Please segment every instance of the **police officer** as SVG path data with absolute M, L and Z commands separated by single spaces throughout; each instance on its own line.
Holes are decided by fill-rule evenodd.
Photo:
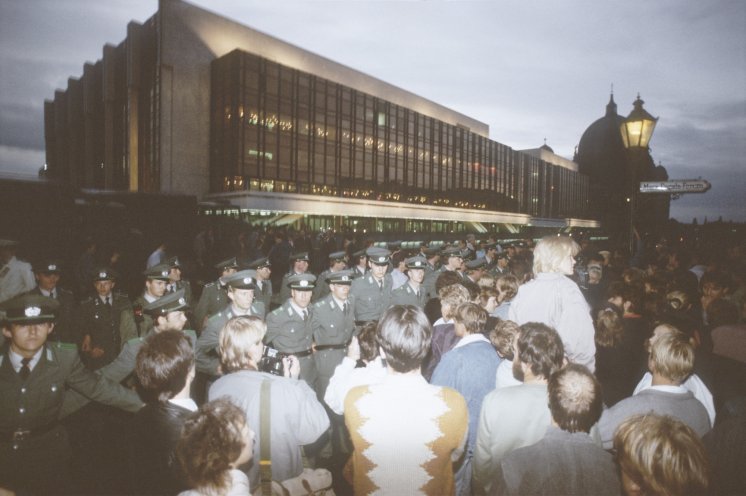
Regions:
M 288 288 L 291 296 L 279 307 L 267 315 L 267 332 L 263 341 L 268 345 L 287 355 L 295 355 L 299 360 L 301 369 L 299 378 L 305 380 L 310 387 L 315 389 L 318 377 L 317 371 L 312 355 L 313 336 L 311 298 L 316 281 L 316 277 L 310 273 L 294 274 L 288 278 Z
M 464 253 L 459 247 L 451 246 L 442 250 L 442 257 L 445 261 L 445 263 L 441 268 L 441 272 L 448 271 L 456 271 L 463 277 L 462 268 L 463 270 Z
M 219 278 L 215 281 L 209 282 L 204 286 L 199 300 L 194 310 L 194 316 L 195 326 L 199 332 L 204 328 L 207 318 L 224 308 L 229 303 L 224 284 L 222 280 L 234 274 L 238 268 L 237 257 L 233 257 L 222 261 L 215 265 L 215 268 L 219 270 L 220 274 Z
M 421 256 L 414 256 L 405 260 L 405 265 L 407 269 L 408 282 L 396 289 L 392 293 L 392 302 L 398 305 L 412 305 L 424 308 L 428 298 L 423 283 L 428 260 Z
M 352 268 L 355 272 L 356 277 L 361 277 L 365 275 L 368 271 L 368 259 L 365 250 L 360 250 L 353 253 L 351 262 Z
M 165 263 L 156 265 L 142 273 L 146 276 L 144 292 L 133 301 L 133 312 L 126 311 L 122 313 L 121 318 L 120 331 L 123 343 L 133 338 L 144 336 L 152 327 L 153 323 L 151 317 L 143 312 L 143 308 L 150 303 L 154 302 L 165 294 L 167 284 L 170 280 L 171 266 Z
M 330 274 L 344 270 L 346 267 L 346 253 L 343 251 L 329 253 L 329 268 L 323 271 L 318 277 L 312 296 L 312 301 L 316 302 L 328 295 L 330 291 L 327 283 L 327 279 Z
M 2 487 L 20 494 L 30 493 L 34 494 L 65 493 L 70 489 L 70 464 L 71 450 L 66 430 L 59 422 L 59 411 L 68 390 L 72 389 L 94 400 L 130 411 L 137 411 L 143 405 L 136 393 L 93 373 L 85 368 L 79 358 L 76 345 L 46 342 L 54 327 L 54 312 L 59 306 L 58 301 L 42 296 L 25 294 L 3 303 L 0 308 L 7 313 L 3 325 L 3 334 L 7 340 L 0 354 L 0 460 L 0 483 Z
M 268 257 L 262 257 L 248 263 L 248 268 L 256 271 L 256 280 L 255 299 L 262 302 L 266 311 L 270 310 L 273 291 L 271 276 L 271 263 Z
M 290 296 L 290 286 L 288 285 L 289 279 L 292 275 L 304 274 L 308 272 L 310 258 L 308 252 L 302 252 L 298 253 L 295 253 L 290 256 L 290 260 L 292 266 L 289 272 L 283 276 L 280 289 L 280 296 L 279 303 L 283 305 Z
M 439 250 L 431 247 L 422 247 L 421 252 L 422 256 L 427 259 L 427 263 L 425 270 L 423 285 L 427 299 L 436 298 L 437 296 L 435 289 L 435 285 L 437 278 L 440 273 L 440 267 L 439 263 L 440 259 L 440 254 Z
M 509 263 L 509 256 L 507 252 L 501 252 L 496 255 L 496 264 L 491 272 L 494 277 L 496 278 L 500 276 L 510 274 Z
M 74 321 L 77 305 L 72 292 L 58 286 L 61 268 L 59 262 L 55 260 L 45 260 L 33 265 L 34 273 L 37 284 L 29 293 L 50 297 L 58 301 L 60 306 L 57 312 L 56 323 L 54 332 L 51 336 L 53 340 L 69 343 L 78 343 L 80 339 Z
M 464 265 L 465 269 L 465 276 L 471 283 L 477 284 L 479 280 L 483 277 L 487 263 L 486 258 L 476 258 L 478 259 L 466 261 Z
M 356 325 L 361 326 L 370 321 L 376 321 L 385 310 L 391 305 L 391 293 L 393 286 L 393 280 L 391 275 L 387 273 L 391 253 L 387 248 L 371 247 L 366 250 L 370 272 L 363 277 L 354 280 L 350 291 L 354 298 L 354 304 Z
M 491 273 L 497 263 L 497 258 L 498 250 L 497 243 L 494 242 L 490 243 L 486 243 L 484 246 L 484 252 L 483 256 L 486 260 L 486 270 Z
M 312 321 L 313 337 L 315 344 L 314 359 L 319 376 L 316 392 L 319 398 L 323 399 L 327 387 L 336 367 L 344 358 L 348 344 L 356 331 L 353 304 L 349 297 L 350 289 L 355 273 L 351 270 L 341 270 L 329 273 L 326 277 L 326 282 L 330 292 L 325 297 L 314 304 Z
M 223 280 L 228 289 L 227 294 L 230 303 L 219 312 L 210 317 L 196 344 L 195 354 L 196 362 L 196 367 L 198 371 L 213 377 L 220 375 L 217 348 L 219 341 L 220 331 L 228 320 L 235 316 L 252 315 L 264 318 L 265 310 L 264 305 L 253 297 L 256 286 L 256 272 L 252 270 L 241 270 Z
M 123 313 L 132 315 L 132 305 L 127 297 L 113 292 L 116 282 L 116 273 L 110 268 L 102 267 L 95 271 L 92 283 L 96 294 L 82 302 L 77 313 L 77 330 L 82 334 L 81 351 L 84 362 L 89 369 L 95 370 L 111 362 L 119 354 L 122 343 L 122 337 L 120 333 L 120 326 Z
M 192 303 L 192 291 L 190 282 L 182 277 L 183 275 L 182 266 L 178 257 L 171 257 L 166 263 L 170 266 L 169 281 L 167 282 L 166 293 L 172 293 L 180 289 L 183 289 L 186 300 L 190 306 Z

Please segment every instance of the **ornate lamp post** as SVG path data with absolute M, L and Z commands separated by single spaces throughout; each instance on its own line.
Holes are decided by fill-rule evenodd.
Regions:
M 643 154 L 648 154 L 648 146 L 658 119 L 653 116 L 643 109 L 643 102 L 638 94 L 637 98 L 633 104 L 633 110 L 620 126 L 620 131 L 624 145 L 628 152 L 628 158 L 630 169 L 628 176 L 630 182 L 627 186 L 628 195 L 627 200 L 630 205 L 629 212 L 629 243 L 630 255 L 634 255 L 634 232 L 639 191 L 640 176 Z

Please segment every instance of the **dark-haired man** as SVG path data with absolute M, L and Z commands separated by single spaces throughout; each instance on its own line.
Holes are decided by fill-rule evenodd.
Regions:
M 345 419 L 354 448 L 351 460 L 354 494 L 367 494 L 376 490 L 386 494 L 454 494 L 454 463 L 461 458 L 466 440 L 468 427 L 468 413 L 464 398 L 455 390 L 428 384 L 420 373 L 420 367 L 430 347 L 431 330 L 427 317 L 419 307 L 395 305 L 384 312 L 378 325 L 378 340 L 387 365 L 388 373 L 381 383 L 356 387 L 347 394 L 344 405 Z
M 238 265 L 236 257 L 232 257 L 215 264 L 215 268 L 219 270 L 220 275 L 217 280 L 208 283 L 204 285 L 200 298 L 194 310 L 194 315 L 195 325 L 198 331 L 201 331 L 205 326 L 207 318 L 223 309 L 229 302 L 223 280 L 233 274 L 237 271 Z
M 58 283 L 60 279 L 61 267 L 58 261 L 50 259 L 33 264 L 34 274 L 37 285 L 30 293 L 49 297 L 59 301 L 60 305 L 57 315 L 55 329 L 51 339 L 68 343 L 79 343 L 80 337 L 74 324 L 74 318 L 77 308 L 76 302 L 72 292 L 58 286 Z
M 133 301 L 133 311 L 128 311 L 122 312 L 120 328 L 121 337 L 123 343 L 131 339 L 138 337 L 145 336 L 152 327 L 153 323 L 151 317 L 143 313 L 143 308 L 150 303 L 154 302 L 165 294 L 167 285 L 170 280 L 171 268 L 170 264 L 160 264 L 152 267 L 144 272 L 146 278 L 144 292 Z
M 415 305 L 423 309 L 427 301 L 427 297 L 423 283 L 425 276 L 425 272 L 427 265 L 427 260 L 421 256 L 409 257 L 404 261 L 407 271 L 408 280 L 405 284 L 392 291 L 391 301 L 397 304 L 404 305 Z
M 310 258 L 308 252 L 298 252 L 300 253 L 295 253 L 290 256 L 289 260 L 292 265 L 290 271 L 283 276 L 280 286 L 280 296 L 279 300 L 282 305 L 290 296 L 290 287 L 288 284 L 289 278 L 295 275 L 306 274 L 309 268 Z
M 564 349 L 560 335 L 553 329 L 541 323 L 528 323 L 522 325 L 514 344 L 513 373 L 516 379 L 523 381 L 523 385 L 498 389 L 485 396 L 480 414 L 474 458 L 473 489 L 476 494 L 490 493 L 493 477 L 503 457 L 512 450 L 535 443 L 542 438 L 551 422 L 551 418 L 547 403 L 547 383 L 552 374 L 562 367 L 564 360 Z
M 376 247 L 370 247 L 366 251 L 370 271 L 363 277 L 354 279 L 350 292 L 354 299 L 354 311 L 357 326 L 361 326 L 370 321 L 378 320 L 381 314 L 389 307 L 393 282 L 392 276 L 386 272 L 389 266 L 391 253 L 388 249 Z
M 552 422 L 543 438 L 535 444 L 514 450 L 504 457 L 494 475 L 494 493 L 504 495 L 543 495 L 550 496 L 560 494 L 587 495 L 619 495 L 621 486 L 615 463 L 611 454 L 600 447 L 589 436 L 590 428 L 598 421 L 603 407 L 600 384 L 584 365 L 571 364 L 552 375 L 548 383 L 549 406 Z
M 328 254 L 329 263 L 329 267 L 318 276 L 315 287 L 312 294 L 312 301 L 316 302 L 327 296 L 331 292 L 327 283 L 327 278 L 334 273 L 344 270 L 346 266 L 346 251 L 339 251 Z

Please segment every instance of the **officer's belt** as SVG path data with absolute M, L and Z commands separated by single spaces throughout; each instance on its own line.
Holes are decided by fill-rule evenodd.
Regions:
M 6 431 L 0 432 L 0 441 L 5 442 L 12 442 L 23 441 L 27 439 L 39 436 L 48 432 L 60 425 L 57 421 L 49 424 L 32 429 L 28 429 L 18 428 L 13 431 Z
M 313 350 L 312 349 L 308 349 L 308 350 L 299 351 L 295 352 L 286 352 L 284 351 L 279 353 L 283 356 L 288 356 L 293 355 L 299 358 L 301 358 L 309 356 L 313 354 Z
M 336 344 L 316 345 L 315 347 L 316 351 L 328 350 L 333 349 L 339 349 L 341 350 L 346 349 L 349 343 L 343 343 L 341 344 Z
M 356 326 L 364 326 L 371 322 L 376 322 L 376 320 L 372 319 L 370 320 L 356 320 L 355 323 Z

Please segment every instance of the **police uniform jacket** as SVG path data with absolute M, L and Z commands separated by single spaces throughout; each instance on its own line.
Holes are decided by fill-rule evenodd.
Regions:
M 87 370 L 81 362 L 75 344 L 48 343 L 42 349 L 40 359 L 26 380 L 22 380 L 11 364 L 8 343 L 4 346 L 0 355 L 0 449 L 0 479 L 5 487 L 42 493 L 60 490 L 51 485 L 65 480 L 70 450 L 66 431 L 58 422 L 60 411 L 68 389 L 74 390 L 94 400 L 132 412 L 139 410 L 143 404 L 136 393 Z M 13 432 L 29 430 L 25 439 L 13 439 Z
M 134 372 L 137 354 L 147 336 L 130 339 L 123 347 L 118 356 L 110 363 L 98 369 L 95 373 L 105 377 L 112 382 L 119 383 L 125 380 Z M 60 412 L 60 418 L 63 418 L 73 413 L 84 406 L 91 401 L 77 391 L 71 390 L 65 396 L 62 408 Z M 195 331 L 185 329 L 181 331 L 188 337 L 193 348 L 196 348 L 197 336 Z M 153 332 L 152 328 L 148 335 Z
M 320 274 L 315 282 L 315 286 L 313 290 L 312 301 L 316 302 L 327 296 L 330 292 L 329 286 L 326 279 L 332 272 L 329 268 Z
M 437 298 L 438 296 L 435 288 L 437 279 L 440 274 L 440 270 L 436 269 L 432 264 L 428 263 L 425 268 L 425 276 L 421 285 L 425 291 L 426 299 Z
M 175 286 L 172 292 L 179 291 L 177 290 L 184 289 L 184 297 L 188 305 L 192 306 L 193 302 L 193 295 L 190 282 L 187 280 L 180 280 L 175 283 Z
M 200 332 L 206 324 L 206 319 L 226 307 L 230 302 L 227 296 L 227 292 L 222 286 L 219 280 L 205 284 L 200 298 L 194 309 L 194 314 L 195 326 Z
M 354 313 L 354 302 L 348 298 L 348 309 L 345 314 L 331 293 L 313 305 L 312 321 L 313 337 L 316 346 L 338 346 L 338 348 L 322 349 L 317 349 L 313 356 L 319 376 L 319 380 L 317 384 L 318 397 L 323 398 L 325 391 L 337 365 L 339 365 L 346 354 L 346 348 L 356 331 Z
M 220 332 L 227 321 L 236 316 L 231 303 L 221 311 L 211 316 L 208 320 L 205 328 L 197 340 L 195 348 L 195 361 L 197 370 L 210 376 L 218 376 L 219 358 L 217 350 L 219 342 Z M 264 304 L 255 300 L 252 304 L 249 315 L 253 315 L 263 319 L 265 315 Z
M 266 319 L 267 327 L 267 332 L 264 339 L 265 343 L 281 352 L 288 354 L 303 354 L 312 349 L 313 339 L 313 330 L 312 326 L 313 316 L 313 304 L 306 308 L 310 316 L 304 321 L 287 299 L 283 304 L 268 315 Z M 309 354 L 305 356 L 299 356 L 301 370 L 299 378 L 305 380 L 311 388 L 315 388 L 318 374 L 313 357 Z
M 111 294 L 112 302 L 111 307 L 103 302 L 98 295 L 92 297 L 82 302 L 77 312 L 77 330 L 81 339 L 86 335 L 91 335 L 91 347 L 101 347 L 104 351 L 104 355 L 98 358 L 82 357 L 87 366 L 92 369 L 97 369 L 113 360 L 119 353 L 124 343 L 120 329 L 123 313 L 132 314 L 132 305 L 127 297 L 116 293 Z
M 50 335 L 51 340 L 67 343 L 78 343 L 81 337 L 75 327 L 75 316 L 77 308 L 76 302 L 73 293 L 65 289 L 57 287 L 55 290 L 56 295 L 55 299 L 61 304 L 56 313 L 54 332 Z M 30 293 L 45 296 L 37 285 Z
M 120 323 L 120 330 L 121 342 L 124 343 L 136 337 L 145 336 L 147 332 L 153 327 L 153 321 L 152 317 L 144 313 L 143 309 L 149 302 L 141 295 L 134 300 L 131 310 L 126 310 L 121 312 Z
M 428 298 L 423 283 L 416 292 L 411 285 L 407 282 L 392 292 L 392 303 L 399 305 L 412 305 L 424 308 Z
M 284 303 L 291 295 L 291 289 L 288 285 L 290 277 L 297 273 L 291 271 L 291 272 L 286 273 L 283 277 L 281 284 L 280 293 L 280 301 Z M 306 272 L 310 274 L 312 272 Z M 318 284 L 318 278 L 316 282 Z
M 254 292 L 254 298 L 259 301 L 263 303 L 265 310 L 270 309 L 273 292 L 272 281 L 269 279 L 265 281 L 261 281 L 257 280 L 257 286 Z M 260 289 L 259 284 L 262 284 Z
M 383 279 L 383 286 L 381 289 L 373 276 L 370 272 L 364 277 L 355 279 L 352 283 L 350 294 L 354 297 L 355 321 L 365 321 L 378 320 L 382 314 L 391 305 L 391 296 L 393 285 L 393 280 L 391 275 L 387 273 Z

